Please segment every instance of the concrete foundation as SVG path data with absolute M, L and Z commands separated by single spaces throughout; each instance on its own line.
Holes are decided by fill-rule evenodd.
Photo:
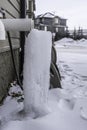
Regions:
M 15 79 L 15 75 L 13 66 L 10 50 L 8 46 L 4 51 L 4 48 L 2 48 L 2 50 L 0 52 L 0 103 L 6 95 L 7 93 L 7 91 L 11 82 Z M 13 49 L 15 61 L 16 66 L 17 70 L 18 73 L 19 65 L 19 49 L 15 47 Z

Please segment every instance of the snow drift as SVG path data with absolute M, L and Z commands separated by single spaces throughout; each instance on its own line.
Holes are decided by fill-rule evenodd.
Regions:
M 7 100 L 5 100 L 4 105 L 0 106 L 0 127 L 2 122 L 3 125 L 0 130 L 87 130 L 87 66 L 87 49 L 85 54 L 84 55 L 84 51 L 86 47 L 86 45 L 85 43 L 85 47 L 82 49 L 83 51 L 82 52 L 78 52 L 79 46 L 76 48 L 76 51 L 73 50 L 75 50 L 74 45 L 72 47 L 73 53 L 67 48 L 64 46 L 62 47 L 62 51 L 60 51 L 60 46 L 56 45 L 55 48 L 56 48 L 58 57 L 57 56 L 58 65 L 59 65 L 62 78 L 62 88 L 64 89 L 53 89 L 49 90 L 48 97 L 48 104 L 51 110 L 51 113 L 45 116 L 38 118 L 32 119 L 29 114 L 26 117 L 20 116 L 20 118 L 18 117 L 18 112 L 23 109 L 23 102 L 19 103 L 14 99 L 16 98 L 7 97 Z M 16 92 L 21 91 L 20 88 L 18 90 L 18 86 L 13 86 L 10 90 L 9 92 L 10 96 L 12 92 Z M 36 94 L 35 97 L 34 95 L 34 91 L 32 91 L 32 101 L 34 102 L 33 96 L 35 99 Z M 17 116 L 15 120 L 13 115 Z M 31 87 L 32 86 L 28 86 L 27 89 Z M 27 51 L 27 56 L 29 57 L 28 53 Z M 27 76 L 28 73 L 27 72 L 25 76 Z M 34 79 L 35 77 L 32 76 L 34 81 Z M 28 82 L 27 80 L 27 84 L 24 85 L 28 85 Z M 33 37 L 35 41 L 36 38 Z M 32 45 L 35 47 L 36 47 L 34 44 Z M 30 62 L 30 60 L 25 62 Z M 40 109 L 40 111 L 42 107 L 41 105 Z M 31 91 L 28 93 L 31 94 Z M 43 41 L 44 40 L 42 40 L 41 45 Z M 29 42 L 26 44 L 30 44 Z M 35 63 L 35 64 L 36 65 L 38 62 Z M 28 79 L 28 77 L 26 77 L 28 81 Z M 27 67 L 30 66 L 29 64 Z M 43 64 L 41 63 L 40 63 L 41 65 Z M 37 76 L 36 73 L 35 76 Z M 40 103 L 38 102 L 37 102 L 38 104 Z M 6 119 L 7 123 L 5 121 Z M 82 47 L 82 42 L 81 45 Z M 27 97 L 28 99 L 28 94 Z M 39 98 L 38 101 L 40 100 Z M 41 113 L 42 115 L 42 110 Z M 86 39 L 85 42 L 86 43 Z M 66 52 L 65 49 L 66 48 Z

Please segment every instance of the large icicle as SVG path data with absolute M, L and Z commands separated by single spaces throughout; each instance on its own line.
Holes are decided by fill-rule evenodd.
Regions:
M 24 94 L 24 108 L 26 112 L 30 112 L 31 114 L 35 114 L 35 116 L 37 115 L 41 116 L 42 114 L 46 114 L 47 112 L 47 102 L 49 86 L 50 71 L 51 53 L 52 40 L 52 36 L 50 32 L 43 31 L 39 31 L 35 29 L 31 31 L 31 32 L 26 40 L 25 50 L 24 65 L 24 78 L 23 82 Z

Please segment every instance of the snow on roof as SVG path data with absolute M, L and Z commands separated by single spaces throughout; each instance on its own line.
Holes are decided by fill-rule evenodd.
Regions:
M 55 15 L 49 12 L 47 12 L 47 13 L 39 15 L 36 17 L 43 18 L 41 17 L 53 18 L 55 17 Z
M 56 16 L 54 14 L 47 12 L 49 13 L 45 13 L 43 16 L 43 17 L 54 18 Z
M 37 18 L 44 18 L 42 17 L 47 18 L 51 18 L 58 17 L 59 19 L 63 19 L 68 20 L 66 19 L 61 17 L 52 13 L 48 12 L 44 14 L 42 14 L 37 16 Z

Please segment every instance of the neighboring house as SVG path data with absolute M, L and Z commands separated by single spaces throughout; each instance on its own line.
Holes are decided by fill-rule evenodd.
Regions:
M 35 20 L 35 26 L 37 29 L 51 31 L 52 32 L 56 32 L 54 33 L 58 32 L 62 34 L 64 34 L 66 30 L 67 26 L 66 24 L 67 20 L 67 19 L 62 18 L 53 14 L 49 12 L 48 12 L 44 14 L 42 14 L 37 16 Z

